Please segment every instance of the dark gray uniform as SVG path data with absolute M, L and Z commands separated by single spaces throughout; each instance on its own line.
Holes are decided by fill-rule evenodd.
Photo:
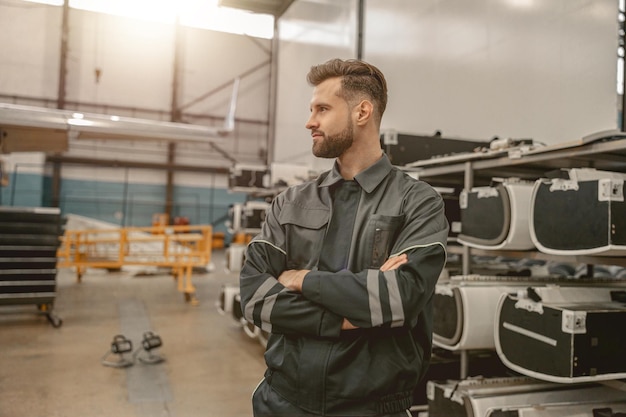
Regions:
M 391 165 L 384 154 L 379 161 L 347 182 L 342 179 L 336 166 L 314 181 L 292 187 L 276 197 L 268 211 L 263 229 L 248 246 L 240 279 L 242 310 L 247 320 L 271 333 L 265 356 L 267 365 L 264 386 L 289 404 L 306 413 L 331 416 L 371 416 L 398 413 L 410 407 L 414 388 L 425 371 L 430 357 L 432 340 L 432 294 L 446 258 L 445 246 L 448 230 L 442 198 L 426 183 L 415 180 Z M 309 269 L 301 293 L 288 290 L 275 280 L 282 272 L 290 269 Z M 388 257 L 405 253 L 409 261 L 396 270 L 384 272 L 378 270 Z M 263 404 L 255 404 L 255 415 L 280 415 Z M 360 329 L 340 331 L 344 317 Z M 255 402 L 263 402 L 266 392 L 253 398 Z M 293 415 L 293 411 L 285 410 L 284 415 Z

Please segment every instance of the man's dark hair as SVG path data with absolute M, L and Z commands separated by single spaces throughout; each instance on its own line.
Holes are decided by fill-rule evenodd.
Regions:
M 340 94 L 351 105 L 355 105 L 361 100 L 365 98 L 371 100 L 374 105 L 375 117 L 379 125 L 387 103 L 387 86 L 385 78 L 381 71 L 376 67 L 363 61 L 352 59 L 347 60 L 333 59 L 321 64 L 312 67 L 307 75 L 307 80 L 312 86 L 316 86 L 328 79 L 337 77 L 341 77 L 341 82 L 342 90 Z

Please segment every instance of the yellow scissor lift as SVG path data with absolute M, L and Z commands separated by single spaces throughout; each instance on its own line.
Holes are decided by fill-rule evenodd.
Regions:
M 210 263 L 212 244 L 212 227 L 208 225 L 183 225 L 177 226 L 132 227 L 109 229 L 66 230 L 57 253 L 58 261 L 57 268 L 74 267 L 80 283 L 86 268 L 101 268 L 111 270 L 119 269 L 128 265 L 165 267 L 170 268 L 177 282 L 177 289 L 184 294 L 186 301 L 194 305 L 198 304 L 191 278 L 194 267 L 205 267 Z

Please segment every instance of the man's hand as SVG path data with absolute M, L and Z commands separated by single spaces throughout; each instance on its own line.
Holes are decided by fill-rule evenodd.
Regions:
M 388 259 L 386 261 L 380 268 L 380 270 L 384 272 L 387 271 L 394 270 L 398 268 L 402 265 L 408 262 L 408 258 L 406 254 L 400 254 L 402 255 L 395 256 Z
M 302 292 L 302 286 L 305 275 L 311 270 L 286 270 L 278 277 L 278 281 L 287 288 L 294 291 Z
M 344 318 L 342 323 L 341 330 L 350 330 L 357 329 L 358 327 L 354 325 L 345 318 Z

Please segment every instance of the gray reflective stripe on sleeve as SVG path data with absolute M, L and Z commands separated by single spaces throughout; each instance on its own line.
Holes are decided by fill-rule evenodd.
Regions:
M 259 239 L 257 240 L 253 240 L 247 245 L 249 246 L 256 243 L 263 243 L 268 245 L 274 248 L 283 254 L 286 255 L 286 251 L 277 246 L 270 242 L 266 240 L 263 240 Z
M 263 300 L 268 291 L 276 284 L 276 280 L 270 277 L 265 280 L 261 286 L 256 290 L 254 294 L 248 302 L 245 307 L 244 315 L 249 322 L 254 323 L 253 313 L 256 303 Z
M 444 251 L 444 264 L 447 263 L 447 251 L 446 247 L 443 243 L 439 242 L 423 245 L 416 245 L 403 249 L 398 252 L 394 254 L 390 255 L 390 257 L 398 256 L 413 249 L 420 248 L 424 248 L 429 247 L 435 245 L 440 245 Z
M 263 306 L 261 312 L 260 316 L 261 322 L 261 329 L 265 331 L 270 333 L 272 332 L 271 317 L 271 313 L 277 298 L 280 293 L 288 290 L 286 288 L 277 293 L 271 296 L 265 298 Z
M 371 318 L 371 323 L 372 327 L 380 326 L 383 322 L 382 307 L 380 302 L 379 279 L 379 270 L 375 269 L 370 269 L 367 273 L 367 288 L 369 296 L 369 303 Z
M 439 242 L 435 242 L 433 243 L 421 245 L 415 245 L 402 249 L 398 252 L 390 255 L 390 259 L 392 257 L 398 256 L 413 249 L 420 248 L 424 248 L 429 247 L 435 245 L 439 245 L 443 248 L 446 255 L 447 257 L 446 247 L 443 243 Z
M 384 274 L 387 284 L 389 295 L 389 300 L 392 316 L 392 320 L 391 327 L 400 327 L 404 325 L 405 318 L 402 303 L 396 272 L 394 269 L 389 271 L 385 271 Z

